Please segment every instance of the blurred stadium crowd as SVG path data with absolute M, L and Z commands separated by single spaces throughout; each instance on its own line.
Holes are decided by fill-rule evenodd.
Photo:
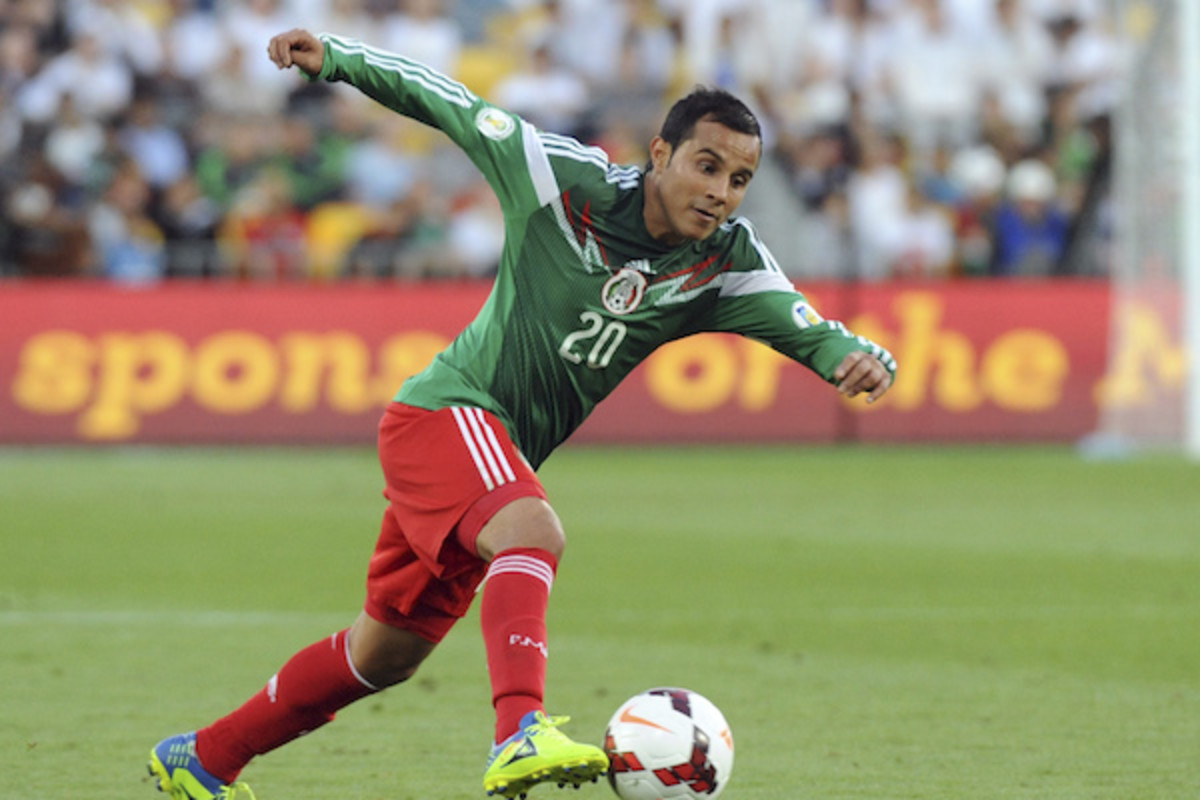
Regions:
M 1104 0 L 0 0 L 0 276 L 89 276 L 131 283 L 178 277 L 257 280 L 409 280 L 489 275 L 504 235 L 498 205 L 469 162 L 442 135 L 380 108 L 348 87 L 315 83 L 274 67 L 264 55 L 269 36 L 295 26 L 349 36 L 430 64 L 540 126 L 603 146 L 616 162 L 641 163 L 668 103 L 697 83 L 726 87 L 749 101 L 764 122 L 766 151 L 743 212 L 755 220 L 781 264 L 799 279 L 1104 274 L 1108 262 L 1111 126 L 1124 50 Z

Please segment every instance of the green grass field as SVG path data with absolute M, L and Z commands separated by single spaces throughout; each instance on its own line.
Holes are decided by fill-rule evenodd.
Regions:
M 550 711 L 573 715 L 567 733 L 596 742 L 611 711 L 629 695 L 653 685 L 684 685 L 706 694 L 726 712 L 738 743 L 734 778 L 722 799 L 1147 799 L 1200 797 L 1200 467 L 1166 458 L 1095 464 L 1054 448 L 792 448 L 564 449 L 541 472 L 568 532 L 569 545 L 551 603 Z M 293 651 L 350 623 L 360 606 L 363 576 L 383 505 L 374 453 L 366 449 L 0 450 L 0 798 L 119 800 L 160 797 L 144 774 L 145 755 L 158 738 L 207 723 L 254 693 Z M 411 682 L 345 710 L 336 723 L 252 764 L 244 774 L 263 800 L 452 800 L 484 797 L 478 785 L 492 728 L 484 656 L 473 612 Z M 610 798 L 603 783 L 562 797 Z M 554 787 L 538 787 L 530 800 L 560 796 Z

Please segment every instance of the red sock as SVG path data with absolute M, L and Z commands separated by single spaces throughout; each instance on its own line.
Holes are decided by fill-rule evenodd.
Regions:
M 261 691 L 232 713 L 197 732 L 197 755 L 207 771 L 228 784 L 232 782 L 251 758 L 274 749 L 333 720 L 338 710 L 377 690 L 358 675 L 350 663 L 345 630 L 302 650 L 292 657 Z
M 481 621 L 496 714 L 496 742 L 502 741 L 517 730 L 521 718 L 530 711 L 543 709 L 543 701 L 547 658 L 546 611 L 557 565 L 555 556 L 544 550 L 532 548 L 515 548 L 501 552 L 492 562 L 487 573 L 481 605 Z

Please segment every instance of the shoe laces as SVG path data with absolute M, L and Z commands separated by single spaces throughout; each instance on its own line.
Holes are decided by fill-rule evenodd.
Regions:
M 570 740 L 567 736 L 556 728 L 571 720 L 569 716 L 553 716 L 539 715 L 535 724 L 525 728 L 523 732 L 524 736 L 539 735 L 554 740 Z
M 534 726 L 539 731 L 544 731 L 559 727 L 569 721 L 571 717 L 564 715 L 550 717 L 544 714 L 540 714 L 536 717 L 537 721 Z

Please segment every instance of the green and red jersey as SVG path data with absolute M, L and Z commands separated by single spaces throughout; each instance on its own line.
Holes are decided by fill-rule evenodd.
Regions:
M 318 79 L 347 82 L 389 108 L 441 130 L 470 157 L 494 190 L 504 213 L 506 239 L 493 289 L 481 312 L 425 370 L 404 382 L 395 400 L 431 410 L 452 406 L 476 406 L 494 413 L 535 468 L 584 421 L 593 408 L 661 344 L 702 331 L 734 332 L 760 340 L 831 381 L 835 369 L 852 350 L 875 354 L 894 374 L 895 362 L 887 351 L 835 321 L 822 319 L 788 280 L 747 219 L 732 217 L 707 239 L 670 247 L 649 235 L 643 220 L 645 176 L 641 167 L 612 164 L 603 150 L 564 136 L 538 130 L 528 122 L 477 97 L 463 85 L 423 64 L 337 36 L 321 35 L 326 55 Z

